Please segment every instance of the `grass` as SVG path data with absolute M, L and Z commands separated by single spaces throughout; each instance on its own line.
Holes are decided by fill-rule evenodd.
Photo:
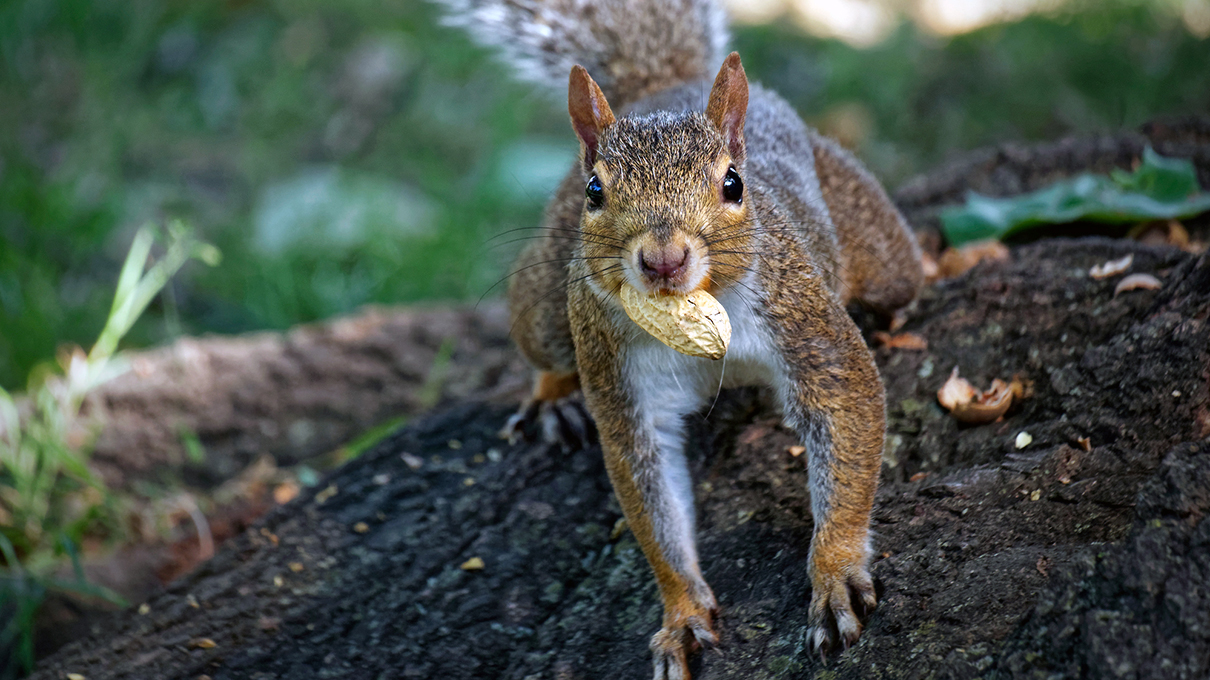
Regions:
M 33 619 L 47 592 L 58 590 L 120 602 L 119 596 L 85 581 L 76 550 L 86 537 L 112 536 L 121 532 L 117 509 L 119 503 L 87 465 L 90 441 L 96 425 L 79 415 L 85 397 L 92 389 L 126 370 L 122 360 L 114 355 L 119 343 L 153 299 L 187 260 L 197 258 L 209 264 L 218 263 L 218 250 L 196 240 L 184 226 L 176 222 L 167 229 L 168 240 L 162 255 L 147 269 L 155 232 L 146 226 L 137 232 L 124 262 L 104 328 L 88 354 L 77 348 L 60 355 L 61 373 L 45 373 L 35 378 L 25 399 L 19 401 L 0 387 L 0 615 L 0 650 L 9 650 L 8 668 L 0 668 L 3 677 L 17 677 L 33 668 Z M 73 579 L 64 579 L 56 575 L 65 558 L 72 566 Z

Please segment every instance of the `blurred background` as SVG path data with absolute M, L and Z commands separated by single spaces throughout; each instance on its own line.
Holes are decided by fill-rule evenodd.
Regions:
M 189 266 L 155 302 L 126 341 L 137 347 L 185 334 L 275 329 L 340 314 L 367 303 L 464 302 L 503 294 L 500 281 L 520 244 L 504 232 L 537 224 L 543 204 L 576 151 L 561 96 L 521 86 L 460 32 L 441 26 L 436 9 L 416 0 L 0 0 L 0 387 L 16 388 L 63 343 L 91 344 L 105 321 L 120 264 L 139 225 L 180 216 L 225 254 L 221 267 Z M 890 187 L 962 150 L 1005 141 L 1030 141 L 1135 126 L 1152 117 L 1210 111 L 1210 0 L 732 0 L 734 40 L 750 76 L 781 92 L 811 122 L 855 150 Z

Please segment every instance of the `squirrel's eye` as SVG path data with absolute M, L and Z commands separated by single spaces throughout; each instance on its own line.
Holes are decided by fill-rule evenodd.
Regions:
M 722 185 L 724 199 L 730 202 L 737 203 L 741 203 L 743 195 L 743 182 L 734 168 L 729 168 Z
M 594 210 L 602 208 L 604 200 L 604 195 L 602 186 L 597 176 L 594 173 L 589 180 L 586 187 L 587 208 Z

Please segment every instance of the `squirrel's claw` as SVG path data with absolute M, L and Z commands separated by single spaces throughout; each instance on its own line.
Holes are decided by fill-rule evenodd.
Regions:
M 684 631 L 677 631 L 664 628 L 655 634 L 649 644 L 653 655 L 654 669 L 653 680 L 690 680 L 687 662 L 686 643 Z
M 543 440 L 549 443 L 557 443 L 567 452 L 585 448 L 596 441 L 595 423 L 585 408 L 581 394 L 556 401 L 544 403 L 540 409 L 539 421 L 543 434 Z
M 687 620 L 686 624 L 688 631 L 693 637 L 694 641 L 703 649 L 713 649 L 717 647 L 718 643 L 718 636 L 714 631 L 711 622 L 705 618 L 700 616 L 692 616 Z
M 582 395 L 577 394 L 552 401 L 533 399 L 527 400 L 516 413 L 511 416 L 499 433 L 502 438 L 507 439 L 511 444 L 534 439 L 530 434 L 536 432 L 541 441 L 550 444 L 558 444 L 566 452 L 582 449 L 595 443 L 597 435 L 594 421 L 584 406 Z
M 821 660 L 826 663 L 826 653 L 838 648 L 844 652 L 857 642 L 862 631 L 862 624 L 854 610 L 855 606 L 866 616 L 873 611 L 877 603 L 873 581 L 863 568 L 859 573 L 849 577 L 831 580 L 817 579 L 813 586 L 809 617 L 812 627 L 809 634 L 812 646 L 819 652 Z
M 678 624 L 670 626 L 666 620 L 665 626 L 652 637 L 650 644 L 654 665 L 654 680 L 690 680 L 688 661 L 688 655 L 701 649 L 716 649 L 720 643 L 713 626 L 714 607 L 701 610 L 698 614 L 687 616 Z
M 517 412 L 510 416 L 498 434 L 500 438 L 508 440 L 509 444 L 515 444 L 525 439 L 525 425 L 535 420 L 542 402 L 531 399 L 524 402 Z

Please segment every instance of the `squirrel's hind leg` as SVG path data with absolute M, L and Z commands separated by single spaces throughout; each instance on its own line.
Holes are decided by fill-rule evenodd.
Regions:
M 842 302 L 846 304 L 855 298 L 887 319 L 895 310 L 908 304 L 915 298 L 924 282 L 920 251 L 913 232 L 877 180 L 850 154 L 834 142 L 815 133 L 812 142 L 820 188 L 836 229 L 841 261 L 832 263 L 840 272 Z
M 575 259 L 579 211 L 575 198 L 583 202 L 583 184 L 573 170 L 549 207 L 542 226 L 515 261 L 509 284 L 510 334 L 527 360 L 536 370 L 533 393 L 501 431 L 501 435 L 512 441 L 536 434 L 547 443 L 558 443 L 566 450 L 574 450 L 595 442 L 595 428 L 580 395 L 575 350 L 569 325 L 567 305 L 568 263 Z
M 578 372 L 535 371 L 533 393 L 508 420 L 499 435 L 512 443 L 531 438 L 535 429 L 543 442 L 560 445 L 565 451 L 572 451 L 592 445 L 597 437 L 595 425 L 584 404 L 580 389 Z

